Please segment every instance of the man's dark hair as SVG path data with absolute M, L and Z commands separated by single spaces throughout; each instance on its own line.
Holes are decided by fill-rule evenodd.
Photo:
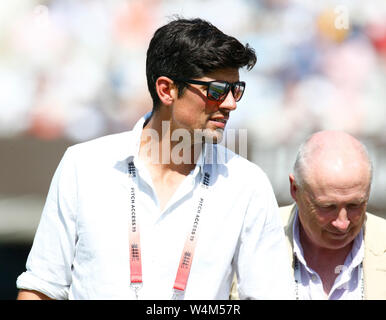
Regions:
M 147 82 L 150 93 L 153 100 L 153 111 L 159 108 L 160 102 L 155 85 L 157 79 L 161 76 L 165 76 L 171 79 L 182 78 L 200 78 L 216 70 L 231 68 L 239 69 L 246 66 L 248 70 L 252 69 L 256 62 L 256 56 L 254 51 L 247 43 L 244 47 L 236 38 L 227 35 L 207 21 L 200 19 L 186 19 L 178 18 L 159 28 L 155 33 L 151 40 L 147 51 L 146 68 Z M 180 82 L 175 82 L 181 95 L 186 85 Z

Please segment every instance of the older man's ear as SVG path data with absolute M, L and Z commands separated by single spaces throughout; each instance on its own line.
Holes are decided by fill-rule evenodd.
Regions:
M 295 178 L 293 174 L 291 174 L 289 175 L 290 189 L 290 193 L 292 197 L 295 202 L 297 201 L 297 193 L 298 187 L 296 183 Z

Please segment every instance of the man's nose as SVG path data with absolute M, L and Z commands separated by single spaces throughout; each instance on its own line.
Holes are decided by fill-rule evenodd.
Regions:
M 231 90 L 230 90 L 227 95 L 226 97 L 221 103 L 219 107 L 225 109 L 227 109 L 231 111 L 235 110 L 237 106 L 236 103 L 235 99 Z
M 339 212 L 337 217 L 332 223 L 333 226 L 339 230 L 343 232 L 345 232 L 347 229 L 350 223 L 350 220 L 348 219 L 347 212 L 346 208 L 342 208 Z

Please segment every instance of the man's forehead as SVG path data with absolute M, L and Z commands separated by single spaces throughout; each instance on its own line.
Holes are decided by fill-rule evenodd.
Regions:
M 369 184 L 371 179 L 370 171 L 368 162 L 362 157 L 347 157 L 345 156 L 324 154 L 318 157 L 312 157 L 309 162 L 304 173 L 305 175 L 305 180 L 312 184 L 334 185 L 338 187 L 351 186 L 357 184 Z
M 206 78 L 216 80 L 232 80 L 229 82 L 234 82 L 239 80 L 239 69 L 235 68 L 228 68 L 224 69 L 219 69 L 206 74 L 205 77 Z
M 363 201 L 368 200 L 370 188 L 370 177 L 365 178 L 365 173 L 361 176 L 346 176 L 342 177 L 330 175 L 328 177 L 313 179 L 308 180 L 305 184 L 304 191 L 307 195 L 307 197 L 317 203 L 340 201 L 355 202 L 359 203 Z

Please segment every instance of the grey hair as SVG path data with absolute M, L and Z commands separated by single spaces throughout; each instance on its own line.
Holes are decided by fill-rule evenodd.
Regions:
M 303 188 L 304 184 L 304 172 L 306 165 L 306 161 L 310 152 L 309 148 L 307 148 L 307 144 L 311 137 L 310 135 L 306 140 L 306 141 L 301 144 L 299 148 L 293 168 L 293 173 L 296 185 L 300 188 Z
M 308 143 L 312 137 L 311 134 L 300 146 L 296 158 L 293 168 L 293 173 L 296 185 L 300 188 L 303 188 L 305 183 L 305 169 L 306 171 L 309 156 L 320 146 L 316 145 L 311 147 Z M 359 150 L 362 156 L 367 160 L 369 168 L 370 180 L 370 187 L 372 182 L 373 176 L 373 164 L 371 159 L 369 155 L 368 149 L 366 147 L 361 141 L 357 140 L 360 146 Z

